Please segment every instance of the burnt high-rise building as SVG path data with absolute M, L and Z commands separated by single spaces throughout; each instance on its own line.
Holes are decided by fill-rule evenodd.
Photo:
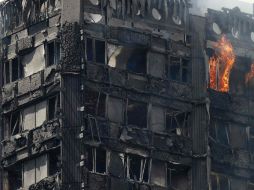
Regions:
M 253 125 L 254 64 L 252 67 L 254 40 L 254 22 L 252 16 L 241 12 L 238 8 L 219 11 L 209 10 L 205 18 L 189 14 L 190 0 L 5 0 L 0 6 L 2 35 L 0 52 L 1 116 L 0 134 L 1 144 L 0 190 L 209 190 L 253 190 L 253 150 L 254 134 Z

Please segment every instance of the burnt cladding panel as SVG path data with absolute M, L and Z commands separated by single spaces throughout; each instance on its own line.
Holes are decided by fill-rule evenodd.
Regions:
M 78 76 L 64 76 L 63 78 L 64 88 L 65 90 L 63 94 L 63 103 L 62 101 L 63 107 L 64 117 L 63 138 L 62 145 L 63 167 L 63 184 L 64 188 L 68 188 L 78 190 L 80 187 L 80 169 L 79 165 L 81 153 L 81 144 L 78 135 L 80 132 L 81 119 L 81 115 L 78 110 L 81 105 L 80 81 Z

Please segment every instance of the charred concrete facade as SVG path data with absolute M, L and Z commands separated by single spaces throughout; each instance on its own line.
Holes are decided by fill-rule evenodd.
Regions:
M 11 190 L 22 189 L 26 190 L 55 189 L 94 190 L 105 189 L 116 190 L 120 189 L 187 190 L 218 190 L 236 189 L 251 190 L 252 172 L 252 140 L 251 81 L 246 87 L 245 80 L 242 85 L 237 77 L 247 74 L 250 70 L 252 51 L 250 41 L 253 22 L 249 15 L 245 15 L 238 10 L 210 11 L 206 18 L 189 15 L 190 2 L 186 0 L 48 0 L 6 0 L 0 7 L 3 21 L 1 47 L 1 155 L 0 190 Z M 218 28 L 220 24 L 225 28 L 235 27 L 232 33 L 232 41 L 240 60 L 231 74 L 230 92 L 224 93 L 209 89 L 209 58 L 214 52 L 212 42 L 217 40 L 222 33 L 230 33 Z M 232 18 L 231 14 L 242 23 L 247 23 L 240 26 Z M 243 39 L 238 36 L 249 32 L 249 38 Z
M 230 74 L 229 91 L 224 93 L 209 89 L 208 94 L 210 101 L 210 109 L 209 139 L 211 172 L 210 175 L 210 189 L 245 189 L 250 190 L 254 188 L 253 181 L 253 141 L 252 137 L 253 125 L 253 94 L 254 90 L 252 73 L 253 55 L 253 32 L 254 28 L 253 15 L 242 13 L 238 7 L 231 10 L 225 8 L 221 11 L 209 10 L 206 18 L 205 45 L 207 62 L 212 55 L 218 50 L 214 45 L 223 34 L 230 41 L 234 49 L 235 57 L 235 62 Z

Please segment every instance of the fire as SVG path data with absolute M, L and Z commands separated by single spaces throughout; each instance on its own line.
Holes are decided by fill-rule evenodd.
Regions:
M 245 79 L 245 83 L 247 84 L 253 77 L 254 79 L 254 63 L 251 64 L 251 69 L 249 73 L 246 74 Z
M 229 83 L 230 73 L 232 69 L 235 62 L 236 57 L 235 56 L 233 47 L 230 41 L 226 39 L 226 35 L 223 35 L 221 39 L 216 43 L 215 47 L 217 51 L 214 56 L 211 57 L 209 61 L 210 75 L 210 88 L 211 88 L 218 91 L 224 92 L 228 92 L 229 90 Z
M 215 89 L 217 88 L 217 71 L 218 59 L 214 56 L 212 57 L 211 57 L 209 61 L 210 79 L 210 88 Z

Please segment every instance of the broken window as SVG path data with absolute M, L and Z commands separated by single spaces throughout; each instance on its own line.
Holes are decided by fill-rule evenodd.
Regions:
M 129 155 L 128 157 L 129 165 L 128 176 L 129 178 L 134 180 L 136 181 L 140 181 L 141 169 L 141 167 L 142 157 L 133 155 Z
M 121 123 L 123 122 L 123 100 L 119 99 L 120 98 L 109 97 L 107 103 L 107 113 L 109 120 L 114 122 Z
M 212 174 L 210 178 L 211 182 L 211 190 L 218 190 L 218 181 L 217 176 Z
M 44 122 L 45 120 L 46 122 L 46 113 L 47 103 L 48 102 L 45 101 L 41 102 L 35 105 L 35 112 L 36 110 L 35 117 L 36 121 L 35 126 L 37 127 L 41 126 Z
M 61 5 L 61 0 L 49 0 L 48 11 L 48 13 L 51 13 L 59 9 L 60 9 Z
M 150 129 L 155 132 L 161 132 L 165 131 L 165 118 L 164 109 L 163 107 L 155 106 L 153 105 L 151 109 L 150 125 Z
M 94 91 L 90 89 L 86 89 L 88 90 L 85 93 L 85 97 L 86 103 L 85 107 L 86 111 L 87 114 L 94 115 L 98 116 L 105 117 L 106 105 L 106 95 L 100 92 Z
M 28 107 L 23 110 L 23 119 L 24 117 L 23 128 L 25 130 L 30 130 L 40 126 L 46 121 L 46 110 L 47 104 L 46 100 L 35 105 Z
M 216 124 L 216 128 L 217 132 L 216 130 L 217 141 L 224 145 L 228 146 L 229 144 L 228 128 L 228 124 L 225 122 L 217 120 L 215 124 Z
M 166 130 L 172 133 L 174 133 L 178 135 L 188 136 L 189 134 L 188 126 L 189 114 L 188 112 L 184 112 L 172 109 L 168 109 L 166 112 Z
M 127 70 L 136 73 L 141 74 L 145 74 L 147 70 L 147 50 L 145 49 L 139 48 L 141 49 L 135 48 L 137 49 L 133 49 L 133 51 L 129 57 L 126 59 L 128 59 L 127 66 Z
M 95 164 L 96 162 L 96 167 L 95 171 L 98 173 L 106 173 L 106 151 L 104 150 L 95 149 L 95 154 L 96 154 L 95 158 L 96 160 Z
M 127 112 L 127 124 L 130 125 L 134 125 L 142 128 L 146 128 L 147 126 L 147 115 L 148 107 L 146 103 L 139 102 L 128 99 Z
M 5 61 L 3 73 L 4 79 L 4 84 L 9 84 L 7 83 L 13 82 L 19 79 L 23 78 L 23 74 L 24 70 L 23 66 L 20 62 L 18 57 L 17 57 L 13 59 L 6 62 Z
M 189 168 L 180 164 L 174 164 L 168 163 L 167 170 L 167 185 L 168 187 L 172 187 L 174 189 L 184 190 L 188 190 L 189 184 Z
M 7 175 L 8 173 L 8 187 L 5 188 L 12 190 L 17 190 L 22 188 L 22 165 L 18 164 L 19 165 L 16 165 L 12 167 L 8 168 Z
M 229 135 L 230 144 L 232 148 L 241 149 L 247 148 L 246 147 L 247 141 L 247 137 L 246 128 L 244 126 L 240 126 L 232 124 L 229 127 L 229 131 L 230 137 Z
M 229 135 L 228 131 L 229 131 L 228 127 L 228 123 L 215 119 L 213 119 L 210 125 L 210 128 L 209 133 L 211 137 L 212 137 L 218 142 L 224 145 L 228 146 L 229 144 Z M 238 142 L 233 142 L 232 145 L 235 146 L 240 146 L 236 144 L 239 142 L 240 143 L 241 143 L 245 140 L 244 139 L 236 140 Z M 238 128 L 232 127 L 230 131 L 231 131 L 232 135 L 236 132 L 233 132 Z
M 145 74 L 147 70 L 147 49 L 143 48 L 136 48 L 111 44 L 107 44 L 108 64 L 111 67 L 121 69 L 126 69 L 131 72 L 139 74 Z
M 151 175 L 150 173 L 151 177 L 151 183 L 156 185 L 165 187 L 166 185 L 166 163 L 158 160 L 153 160 L 152 162 Z
M 93 40 L 91 38 L 87 38 L 86 43 L 86 53 L 87 61 L 92 62 L 93 60 L 93 54 L 94 56 L 93 49 Z
M 211 174 L 210 179 L 211 177 L 211 190 L 220 190 L 218 189 L 228 190 L 230 189 L 229 180 L 226 176 L 214 174 Z
M 54 41 L 48 43 L 47 46 L 47 65 L 50 66 L 56 64 L 58 64 L 60 59 L 60 43 L 58 41 L 54 40 Z
M 86 129 L 89 134 L 92 138 L 92 140 L 97 141 L 101 142 L 99 141 L 101 141 L 100 136 L 101 138 L 100 133 L 100 131 L 97 120 L 94 116 L 90 115 L 89 114 L 86 120 L 85 119 L 86 125 Z
M 59 96 L 55 96 L 51 98 L 49 98 L 48 103 L 48 120 L 51 120 L 57 117 L 57 114 L 60 108 L 60 96 L 58 95 Z
M 24 77 L 26 77 L 38 72 L 44 69 L 45 69 L 46 62 L 45 59 L 45 52 L 44 45 L 40 45 L 34 50 L 30 53 L 23 56 L 22 59 L 22 64 L 24 68 Z
M 165 55 L 158 53 L 153 52 L 149 52 L 148 55 L 148 73 L 153 76 L 159 78 L 164 78 L 165 76 L 165 67 L 167 60 Z
M 134 180 L 135 181 L 144 182 L 148 182 L 149 180 L 149 176 L 150 160 L 146 158 L 136 155 L 129 154 L 128 156 L 127 154 L 127 175 L 128 179 Z
M 34 106 L 30 106 L 24 109 L 23 112 L 23 130 L 30 130 L 34 128 L 35 128 L 36 124 L 35 126 L 35 106 L 33 105 Z
M 24 70 L 23 66 L 20 61 L 18 57 L 14 58 L 16 59 L 12 59 L 11 64 L 12 62 L 12 74 L 11 72 L 12 78 L 12 82 L 22 78 L 24 77 L 23 74 L 24 74 Z
M 47 155 L 43 155 L 35 159 L 24 162 L 23 167 L 24 168 L 23 175 L 23 180 L 24 182 L 23 187 L 25 188 L 29 188 L 30 185 L 37 183 L 48 176 L 48 157 Z
M 11 113 L 10 118 L 10 130 L 11 134 L 9 135 L 14 136 L 15 136 L 15 135 L 20 133 L 22 130 L 22 116 L 20 112 L 21 111 L 18 111 Z
M 102 173 L 102 174 L 106 173 L 107 159 L 107 154 L 106 150 L 98 148 L 88 147 L 87 150 L 87 158 L 86 165 L 89 171 L 97 173 Z
M 120 178 L 124 178 L 125 176 L 126 161 L 125 156 L 123 153 L 119 153 L 111 151 L 110 154 L 110 156 L 108 170 L 109 175 L 115 177 Z
M 17 59 L 13 59 L 12 62 L 12 73 L 11 71 L 12 77 L 12 81 L 15 81 L 19 79 L 19 68 L 18 59 L 16 58 Z
M 95 40 L 95 51 L 96 59 L 96 63 L 100 63 L 105 64 L 105 42 L 103 41 Z
M 4 80 L 5 85 L 6 84 L 10 83 L 11 79 L 10 81 L 10 62 L 8 61 L 4 63 L 4 74 L 3 72 Z
M 106 61 L 105 56 L 105 51 L 106 44 L 105 46 L 105 41 L 98 40 L 89 38 L 87 38 L 86 41 L 86 57 L 88 62 L 92 62 L 101 64 L 105 64 Z
M 30 6 L 29 7 L 30 10 L 26 10 L 30 12 L 31 13 L 26 13 L 28 14 L 27 16 L 29 19 L 30 23 L 38 23 L 38 22 L 43 20 L 47 18 L 49 9 L 48 6 L 49 8 L 49 2 L 44 0 L 40 0 L 40 1 L 33 2 L 32 0 L 32 3 L 27 3 L 26 7 Z
M 94 170 L 94 149 L 92 147 L 88 147 L 86 150 L 87 157 L 86 155 L 87 158 L 86 161 L 86 166 L 89 171 L 93 172 Z
M 220 189 L 227 190 L 231 189 L 229 187 L 229 181 L 227 177 L 225 176 L 221 176 L 220 175 L 219 180 Z
M 181 59 L 178 57 L 170 57 L 170 79 L 176 80 L 179 81 L 181 80 Z
M 189 64 L 190 60 L 188 59 L 183 58 L 179 57 L 170 57 L 170 61 L 169 65 L 167 69 L 167 73 L 168 79 L 174 80 L 182 82 L 188 82 L 189 80 Z
M 53 151 L 55 152 L 50 152 L 52 153 L 48 155 L 49 159 L 49 176 L 51 176 L 57 173 L 58 171 L 59 173 L 60 168 L 59 170 L 60 159 L 59 161 L 60 157 L 60 149 L 57 150 Z

